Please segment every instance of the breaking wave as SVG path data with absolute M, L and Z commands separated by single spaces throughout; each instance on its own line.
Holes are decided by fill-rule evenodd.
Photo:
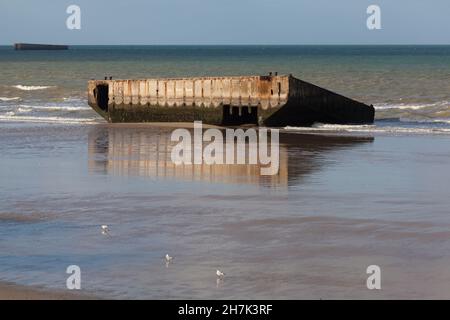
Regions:
M 403 122 L 400 120 L 396 120 L 391 119 L 387 121 L 377 121 L 372 125 L 349 125 L 325 124 L 317 123 L 310 127 L 294 127 L 288 126 L 283 129 L 289 131 L 324 133 L 378 133 L 411 134 L 450 134 L 450 119 L 442 121 L 422 122 Z
M 408 112 L 416 114 L 428 115 L 432 115 L 438 112 L 450 112 L 450 101 L 441 101 L 430 103 L 405 103 L 393 104 L 385 103 L 375 104 L 374 107 L 378 114 L 402 112 Z
M 43 90 L 55 87 L 53 86 L 33 86 L 19 85 L 15 85 L 11 87 L 13 87 L 20 90 L 26 91 Z
M 71 111 L 77 111 L 90 110 L 92 109 L 87 106 L 60 106 L 56 105 L 54 106 L 48 105 L 50 106 L 29 105 L 20 105 L 17 110 L 20 112 L 42 111 L 50 112 L 55 111 L 55 112 L 62 111 L 62 112 L 66 111 L 70 112 Z
M 28 122 L 39 123 L 56 123 L 71 124 L 75 124 L 86 123 L 84 124 L 93 123 L 98 123 L 99 119 L 97 118 L 80 118 L 58 117 L 54 117 L 32 116 L 21 116 L 14 113 L 9 112 L 2 115 L 0 115 L 0 121 Z
M 384 121 L 394 119 L 403 123 L 438 124 L 444 123 L 449 124 L 450 118 L 450 101 L 437 101 L 439 102 L 427 103 L 414 103 L 408 104 L 409 103 L 396 104 L 383 104 L 375 105 L 376 112 L 375 115 L 376 120 L 382 120 Z
M 391 110 L 395 109 L 408 110 L 408 109 L 413 110 L 417 110 L 429 108 L 445 108 L 450 106 L 450 101 L 437 101 L 439 102 L 427 103 L 396 103 L 398 104 L 385 103 L 375 104 L 374 107 L 377 110 Z
M 19 97 L 0 97 L 0 101 L 5 102 L 12 101 L 16 101 L 22 99 Z
M 0 121 L 15 122 L 49 123 L 58 123 L 69 124 L 82 123 L 86 124 L 99 122 L 100 118 L 86 103 L 85 99 L 80 97 L 69 97 L 63 99 L 61 102 L 49 101 L 42 102 L 38 101 L 31 101 L 27 104 L 17 103 L 6 103 L 0 106 Z

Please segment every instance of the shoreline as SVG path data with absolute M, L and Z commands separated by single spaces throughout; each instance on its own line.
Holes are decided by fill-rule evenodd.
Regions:
M 45 289 L 40 287 L 20 285 L 8 282 L 0 282 L 0 300 L 94 300 L 99 298 L 85 294 L 67 290 L 68 291 L 49 289 Z
M 446 160 L 450 157 L 450 137 L 413 136 L 337 137 L 297 134 L 280 135 L 280 175 L 262 178 L 254 166 L 198 166 L 172 169 L 167 147 L 171 130 L 131 128 L 106 124 L 98 127 L 62 127 L 0 129 L 2 157 L 0 218 L 2 254 L 0 261 L 0 299 L 16 300 L 117 299 L 258 299 L 408 299 L 444 299 L 449 297 L 450 272 L 448 254 L 450 227 L 448 189 L 450 174 Z M 65 290 L 64 271 L 68 264 L 76 264 L 88 272 L 82 291 Z M 378 265 L 382 271 L 382 291 L 368 290 L 366 270 L 369 265 Z M 103 237 L 100 227 L 105 223 L 111 228 L 112 237 Z M 217 284 L 215 272 L 219 268 L 229 275 Z M 163 258 L 166 253 L 175 257 L 176 262 L 166 267 Z M 9 282 L 21 284 L 5 286 Z
M 279 129 L 281 134 L 329 135 L 338 136 L 357 136 L 361 135 L 368 136 L 397 136 L 412 137 L 435 136 L 450 136 L 450 127 L 436 127 L 418 126 L 414 127 L 400 126 L 379 126 L 376 122 L 372 125 L 340 125 L 318 124 L 318 126 L 300 127 L 267 127 L 271 129 Z M 191 129 L 194 127 L 193 123 L 181 122 L 125 123 L 88 122 L 82 123 L 35 122 L 21 121 L 2 121 L 0 118 L 0 122 L 3 126 L 5 130 L 20 128 L 53 128 L 58 127 L 99 128 L 126 129 L 138 129 L 159 128 L 168 130 L 181 128 L 186 129 Z M 229 129 L 229 128 L 246 130 L 250 128 L 254 128 L 258 129 L 261 127 L 255 126 L 246 126 L 230 127 L 211 125 L 202 123 L 202 129 L 208 129 L 212 128 L 222 130 Z

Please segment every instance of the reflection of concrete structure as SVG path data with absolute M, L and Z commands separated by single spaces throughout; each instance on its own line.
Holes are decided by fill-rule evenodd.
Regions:
M 246 124 L 276 126 L 310 125 L 315 122 L 349 124 L 372 123 L 374 119 L 374 108 L 291 76 L 262 76 L 216 77 L 165 79 L 117 80 L 94 80 L 88 81 L 88 103 L 92 108 L 109 122 L 192 122 L 198 120 L 208 124 L 223 125 L 239 125 Z
M 287 167 L 284 163 L 287 159 L 286 150 L 280 147 L 280 169 L 277 175 L 269 176 L 260 175 L 261 166 L 257 164 L 216 164 L 212 165 L 204 164 L 188 165 L 184 164 L 176 165 L 171 160 L 171 149 L 179 142 L 171 142 L 170 136 L 173 129 L 152 127 L 143 128 L 123 127 L 95 129 L 89 136 L 90 168 L 104 170 L 109 174 L 128 175 L 136 175 L 169 178 L 174 178 L 193 181 L 198 180 L 216 182 L 254 183 L 283 185 L 287 184 Z M 203 149 L 208 144 L 204 142 Z M 245 154 L 248 156 L 248 149 Z
M 261 176 L 260 171 L 260 165 L 245 164 L 209 165 L 205 164 L 197 165 L 175 165 L 171 160 L 171 151 L 176 142 L 170 142 L 170 136 L 173 129 L 169 128 L 149 126 L 123 126 L 99 125 L 89 133 L 89 168 L 94 172 L 102 172 L 115 175 L 135 175 L 159 178 L 171 178 L 194 181 L 260 184 L 266 186 L 288 186 L 288 181 L 297 179 L 319 168 L 325 163 L 321 157 L 323 153 L 360 143 L 372 141 L 372 138 L 293 134 L 280 134 L 280 161 L 278 174 L 271 176 Z

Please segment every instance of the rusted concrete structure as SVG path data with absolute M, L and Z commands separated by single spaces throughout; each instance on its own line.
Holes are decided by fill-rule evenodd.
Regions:
M 109 122 L 189 122 L 200 120 L 207 124 L 222 125 L 241 125 L 248 124 L 272 126 L 299 126 L 310 125 L 315 122 L 345 124 L 353 124 L 372 123 L 374 119 L 374 108 L 290 76 L 270 76 L 210 77 L 167 79 L 120 80 L 91 80 L 88 84 L 88 101 L 90 106 Z
M 19 43 L 15 43 L 14 46 L 15 50 L 67 50 L 69 46 L 65 45 L 57 45 L 39 44 Z

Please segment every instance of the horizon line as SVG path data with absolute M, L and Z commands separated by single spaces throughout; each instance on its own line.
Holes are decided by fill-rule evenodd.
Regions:
M 16 43 L 0 44 L 0 46 L 13 46 L 17 43 L 36 44 L 55 45 L 80 46 L 449 46 L 450 43 L 407 43 L 403 44 L 393 43 L 368 44 L 348 43 L 341 43 L 327 44 L 319 43 L 289 44 L 285 43 L 275 44 L 253 43 L 245 44 L 223 44 L 219 43 L 215 44 L 175 44 L 171 43 L 163 44 L 76 44 L 56 43 L 34 42 L 16 42 Z

